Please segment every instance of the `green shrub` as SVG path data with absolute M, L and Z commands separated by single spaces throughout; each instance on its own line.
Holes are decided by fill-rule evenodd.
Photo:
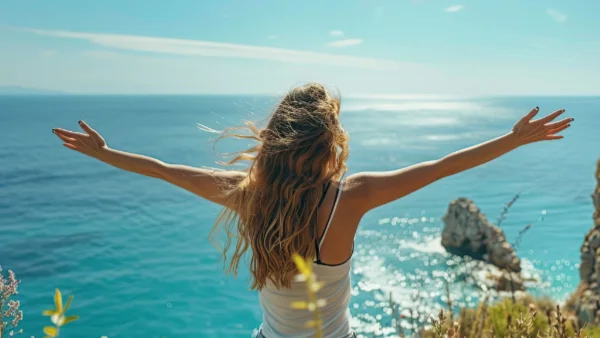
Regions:
M 585 337 L 600 338 L 600 327 L 595 326 L 579 327 L 577 320 L 574 316 L 563 314 L 560 307 L 547 298 L 537 299 L 528 296 L 520 299 L 513 303 L 509 298 L 489 306 L 484 299 L 476 309 L 461 309 L 459 316 L 454 321 L 444 316 L 443 311 L 438 315 L 438 319 L 432 320 L 432 327 L 422 332 L 420 337 L 427 338 L 457 337 L 464 338 L 489 338 L 493 337 L 538 338 L 581 338 Z

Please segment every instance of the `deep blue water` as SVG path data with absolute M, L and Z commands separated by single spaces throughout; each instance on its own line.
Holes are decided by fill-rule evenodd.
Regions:
M 215 153 L 210 135 L 197 129 L 197 122 L 216 129 L 239 124 L 242 119 L 263 120 L 275 101 L 264 97 L 124 97 L 42 96 L 38 97 L 0 97 L 0 266 L 14 270 L 22 282 L 19 296 L 25 316 L 22 326 L 28 335 L 42 336 L 41 328 L 49 322 L 40 312 L 52 306 L 52 292 L 57 286 L 66 295 L 75 294 L 71 312 L 82 318 L 62 331 L 62 337 L 247 337 L 262 319 L 256 293 L 247 290 L 248 272 L 242 267 L 238 278 L 224 276 L 218 265 L 219 253 L 207 240 L 219 207 L 157 180 L 123 172 L 65 148 L 50 130 L 55 127 L 77 129 L 77 120 L 84 119 L 101 133 L 113 148 L 150 155 L 168 162 L 213 167 L 220 151 L 247 146 L 244 142 L 223 144 Z M 592 223 L 590 195 L 594 185 L 595 161 L 600 158 L 599 123 L 600 98 L 543 98 L 445 99 L 441 98 L 383 99 L 348 99 L 343 102 L 341 120 L 351 136 L 350 172 L 393 169 L 440 156 L 509 131 L 516 120 L 538 104 L 544 113 L 564 107 L 575 120 L 564 140 L 529 145 L 488 164 L 444 180 L 366 215 L 359 229 L 353 265 L 353 323 L 359 333 L 387 335 L 390 316 L 386 301 L 389 292 L 402 308 L 411 308 L 415 290 L 432 303 L 425 306 L 430 310 L 443 298 L 443 278 L 451 278 L 450 265 L 455 260 L 440 249 L 441 218 L 451 200 L 464 195 L 471 198 L 495 221 L 504 204 L 520 191 L 521 197 L 510 210 L 502 226 L 511 242 L 523 226 L 532 223 L 519 248 L 526 272 L 542 279 L 531 288 L 534 292 L 561 299 L 578 285 L 579 246 Z M 472 303 L 477 294 L 459 286 L 452 286 L 452 294 L 458 305 Z

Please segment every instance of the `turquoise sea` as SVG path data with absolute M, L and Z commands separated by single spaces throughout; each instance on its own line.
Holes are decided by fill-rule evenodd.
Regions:
M 217 129 L 240 124 L 243 119 L 263 121 L 276 101 L 271 97 L 195 96 L 0 96 L 0 266 L 13 270 L 22 281 L 18 297 L 25 315 L 22 325 L 27 336 L 43 337 L 41 330 L 50 321 L 40 313 L 51 306 L 54 287 L 75 298 L 70 311 L 82 319 L 64 328 L 61 337 L 248 337 L 262 319 L 256 293 L 248 290 L 248 274 L 243 266 L 237 278 L 225 276 L 218 265 L 219 253 L 207 239 L 219 208 L 187 192 L 155 180 L 121 171 L 64 148 L 50 130 L 55 127 L 75 129 L 80 118 L 102 133 L 110 147 L 153 156 L 168 162 L 215 167 L 219 152 L 245 147 L 245 141 L 212 146 L 214 135 L 198 130 L 197 123 Z M 532 223 L 517 252 L 523 258 L 525 272 L 540 279 L 530 287 L 533 292 L 562 300 L 578 283 L 579 246 L 592 224 L 591 192 L 594 186 L 595 161 L 600 157 L 600 98 L 574 97 L 466 98 L 407 96 L 348 98 L 343 100 L 341 120 L 351 137 L 350 172 L 394 169 L 440 156 L 509 131 L 518 118 L 537 104 L 545 114 L 563 107 L 575 120 L 564 140 L 529 145 L 491 163 L 434 184 L 403 199 L 368 213 L 359 228 L 353 264 L 353 326 L 364 336 L 389 336 L 390 310 L 386 303 L 390 293 L 402 310 L 414 308 L 413 300 L 421 298 L 422 310 L 435 311 L 436 304 L 443 302 L 443 280 L 452 278 L 457 259 L 445 254 L 439 243 L 442 224 L 441 220 L 451 199 L 470 196 L 494 222 L 505 204 L 517 193 L 522 193 L 501 226 L 512 243 L 523 226 Z M 470 305 L 477 299 L 477 291 L 451 283 L 451 292 L 457 305 Z

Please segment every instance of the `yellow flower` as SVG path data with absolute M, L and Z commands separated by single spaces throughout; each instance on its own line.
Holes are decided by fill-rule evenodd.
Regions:
M 305 278 L 309 278 L 312 274 L 312 262 L 308 259 L 305 260 L 303 257 L 298 254 L 293 254 L 292 258 L 298 270 Z
M 58 335 L 58 330 L 56 327 L 48 326 L 46 327 L 44 327 L 43 331 L 47 336 L 45 337 L 57 337 Z
M 43 331 L 46 335 L 46 337 L 57 337 L 59 334 L 60 327 L 79 319 L 79 316 L 66 316 L 66 312 L 69 308 L 72 302 L 73 296 L 70 296 L 65 306 L 63 308 L 63 302 L 62 295 L 59 289 L 55 289 L 54 301 L 55 305 L 55 309 L 49 310 L 45 310 L 43 313 L 44 316 L 49 316 L 51 320 L 55 327 L 50 326 L 44 327 Z

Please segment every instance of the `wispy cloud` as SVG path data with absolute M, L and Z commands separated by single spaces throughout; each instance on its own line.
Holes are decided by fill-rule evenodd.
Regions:
M 346 47 L 355 46 L 363 43 L 363 39 L 340 39 L 342 40 L 338 40 L 327 43 L 328 46 L 333 47 L 339 48 Z
M 446 12 L 453 13 L 458 12 L 464 9 L 464 5 L 454 5 L 445 9 Z
M 43 52 L 42 50 L 42 55 L 48 57 L 54 56 L 56 53 L 56 51 L 52 50 L 44 50 Z
M 363 39 L 352 38 L 348 38 L 346 39 L 340 39 L 327 43 L 326 45 L 330 47 L 340 48 L 345 47 L 355 46 L 363 43 Z M 336 37 L 340 37 L 344 36 L 344 32 L 340 30 L 333 30 L 328 35 Z
M 400 71 L 423 67 L 419 64 L 335 54 L 304 51 L 289 49 L 236 44 L 198 40 L 181 39 L 126 35 L 87 33 L 67 31 L 34 29 L 30 28 L 18 28 L 18 29 L 40 35 L 68 39 L 84 40 L 92 44 L 113 49 L 164 54 L 209 57 L 248 59 L 283 62 L 284 63 L 309 64 L 380 70 L 394 70 Z M 331 47 L 343 47 L 357 45 L 363 42 L 359 39 L 348 39 L 330 42 Z
M 279 38 L 279 36 L 275 35 L 271 35 L 266 38 L 269 40 L 275 40 Z
M 562 23 L 566 21 L 567 19 L 567 15 L 555 9 L 554 9 L 551 8 L 546 10 L 547 15 L 556 22 L 558 23 Z

